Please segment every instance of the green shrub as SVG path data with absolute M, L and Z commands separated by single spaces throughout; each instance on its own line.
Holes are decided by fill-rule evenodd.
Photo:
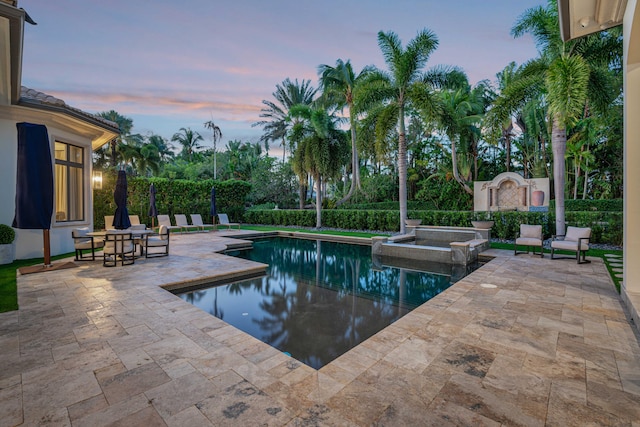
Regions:
M 581 211 L 585 212 L 594 211 L 623 212 L 623 199 L 607 199 L 599 200 L 565 199 L 565 211 Z M 551 200 L 549 208 L 551 210 L 555 210 L 555 200 Z
M 138 215 L 142 223 L 151 225 L 151 219 L 148 215 L 149 203 L 149 187 L 152 182 L 156 189 L 156 206 L 159 213 L 173 215 L 183 213 L 189 215 L 193 213 L 198 213 L 202 215 L 204 222 L 211 223 L 210 206 L 210 198 L 211 186 L 216 188 L 217 211 L 221 213 L 227 213 L 231 221 L 236 222 L 244 221 L 244 212 L 246 199 L 251 189 L 251 185 L 245 181 L 233 180 L 223 181 L 207 180 L 195 181 L 158 178 L 128 177 L 128 210 L 130 215 Z M 99 229 L 104 228 L 104 215 L 113 215 L 116 208 L 113 196 L 115 181 L 115 175 L 109 175 L 107 179 L 103 178 L 103 190 L 94 190 L 94 228 Z
M 398 210 L 333 209 L 322 211 L 322 226 L 349 230 L 372 230 L 398 232 L 400 228 Z M 566 212 L 567 225 L 592 228 L 592 243 L 622 244 L 623 224 L 622 212 Z M 555 234 L 555 215 L 552 211 L 546 212 L 528 212 L 507 211 L 492 213 L 492 218 L 495 222 L 491 230 L 492 237 L 502 239 L 514 239 L 519 232 L 520 224 L 540 224 L 543 228 L 543 235 L 548 238 Z M 250 210 L 245 213 L 245 222 L 253 224 L 311 227 L 315 226 L 315 210 Z M 471 211 L 408 210 L 408 217 L 412 219 L 421 219 L 423 225 L 462 227 L 470 227 L 475 214 Z
M 14 241 L 15 237 L 15 232 L 13 228 L 9 226 L 4 224 L 0 224 L 0 244 L 10 244 Z

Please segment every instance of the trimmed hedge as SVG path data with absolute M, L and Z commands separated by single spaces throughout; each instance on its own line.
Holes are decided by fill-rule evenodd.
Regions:
M 203 180 L 199 181 L 179 180 L 172 180 L 164 178 L 152 178 L 128 177 L 128 214 L 140 216 L 140 222 L 150 225 L 152 219 L 148 216 L 149 202 L 149 187 L 152 182 L 156 189 L 156 206 L 159 213 L 172 215 L 183 213 L 189 215 L 193 213 L 201 213 L 204 223 L 211 223 L 210 206 L 210 192 L 213 185 L 216 189 L 217 210 L 221 213 L 227 213 L 231 221 L 239 222 L 244 220 L 244 206 L 248 195 L 251 189 L 251 185 L 244 181 L 233 180 L 225 181 Z M 115 182 L 115 175 L 110 174 L 103 178 L 103 189 L 94 191 L 94 229 L 104 229 L 104 216 L 114 214 L 116 207 L 113 197 Z
M 399 231 L 399 212 L 395 210 L 357 210 L 335 209 L 322 211 L 322 226 L 350 230 L 374 230 L 394 232 Z M 623 230 L 623 222 L 622 213 L 614 212 L 566 212 L 567 225 L 592 228 L 592 243 L 622 244 Z M 518 233 L 520 224 L 542 224 L 544 236 L 548 238 L 555 232 L 555 215 L 552 211 L 546 212 L 516 212 L 507 211 L 493 213 L 494 224 L 491 236 L 502 239 L 514 239 Z M 315 210 L 253 210 L 245 212 L 245 222 L 253 224 L 312 227 L 315 225 Z M 408 210 L 408 217 L 412 219 L 421 219 L 423 225 L 469 227 L 474 216 L 474 211 L 438 211 Z
M 623 199 L 588 200 L 576 199 L 565 199 L 565 212 L 574 211 L 598 211 L 621 212 L 623 211 Z M 555 210 L 555 200 L 551 200 L 549 210 Z

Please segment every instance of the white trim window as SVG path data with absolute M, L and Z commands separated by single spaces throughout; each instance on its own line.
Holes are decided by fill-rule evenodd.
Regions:
M 55 216 L 56 222 L 84 221 L 84 148 L 61 142 L 55 141 Z

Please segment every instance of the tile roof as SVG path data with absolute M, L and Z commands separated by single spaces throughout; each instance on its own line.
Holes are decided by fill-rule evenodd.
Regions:
M 63 100 L 36 90 L 21 86 L 21 94 L 19 104 L 32 107 L 58 110 L 79 118 L 106 128 L 111 131 L 119 132 L 118 124 L 114 122 L 97 115 L 91 114 L 74 107 L 70 106 Z

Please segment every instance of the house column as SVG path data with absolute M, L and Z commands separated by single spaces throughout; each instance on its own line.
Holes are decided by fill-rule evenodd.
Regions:
M 640 12 L 636 13 L 638 0 L 628 0 L 623 26 L 624 60 L 624 229 L 624 282 L 621 290 L 622 296 L 635 322 L 636 326 L 640 328 L 640 265 L 638 261 L 640 257 L 640 166 L 640 112 Z

